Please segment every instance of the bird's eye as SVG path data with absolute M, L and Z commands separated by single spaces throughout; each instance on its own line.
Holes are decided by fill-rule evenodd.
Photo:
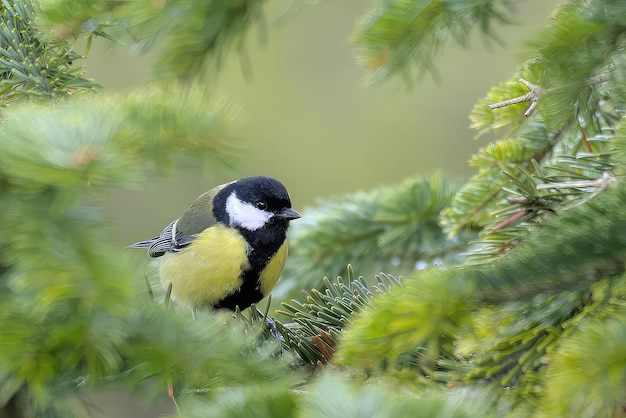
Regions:
M 267 203 L 263 201 L 257 201 L 255 205 L 257 209 L 263 210 L 267 209 Z

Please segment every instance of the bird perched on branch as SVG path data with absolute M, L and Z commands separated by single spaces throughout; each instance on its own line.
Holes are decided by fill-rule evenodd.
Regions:
M 180 218 L 170 223 L 158 237 L 132 244 L 129 248 L 147 248 L 150 257 L 162 257 L 159 272 L 162 285 L 166 290 L 171 282 L 171 298 L 181 304 L 190 307 L 195 316 L 196 309 L 207 306 L 235 310 L 236 306 L 243 310 L 267 296 L 275 285 L 283 269 L 287 254 L 286 234 L 290 221 L 299 218 L 300 214 L 291 208 L 290 198 L 284 185 L 271 177 L 258 176 L 246 178 L 218 186 L 201 195 Z

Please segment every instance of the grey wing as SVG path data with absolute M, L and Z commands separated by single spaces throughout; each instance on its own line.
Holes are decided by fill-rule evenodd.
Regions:
M 195 237 L 193 236 L 186 235 L 177 230 L 178 219 L 169 224 L 161 233 L 160 235 L 151 239 L 134 243 L 127 248 L 148 248 L 149 255 L 152 257 L 159 257 L 163 255 L 167 252 L 179 252 L 191 243 Z
M 160 235 L 151 239 L 131 244 L 128 248 L 149 248 L 149 255 L 152 257 L 159 257 L 168 252 L 180 252 L 192 243 L 195 238 L 205 229 L 215 224 L 216 220 L 212 214 L 212 203 L 207 207 L 206 202 L 212 202 L 216 194 L 227 185 L 222 185 L 214 188 L 200 196 L 180 218 L 172 222 L 162 231 Z

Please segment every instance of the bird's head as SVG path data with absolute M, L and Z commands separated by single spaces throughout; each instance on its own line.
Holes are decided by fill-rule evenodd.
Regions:
M 300 214 L 291 208 L 291 202 L 287 191 L 283 184 L 277 180 L 270 177 L 259 176 L 240 179 L 232 183 L 222 191 L 227 194 L 225 201 L 225 211 L 228 216 L 228 224 L 232 227 L 239 227 L 252 232 L 266 226 L 279 225 L 287 226 L 289 221 L 300 218 Z

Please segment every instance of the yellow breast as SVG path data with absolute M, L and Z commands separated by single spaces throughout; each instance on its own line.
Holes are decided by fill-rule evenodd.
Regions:
M 172 283 L 172 299 L 188 307 L 193 308 L 217 304 L 242 286 L 241 272 L 251 267 L 247 258 L 248 244 L 238 231 L 219 224 L 202 231 L 189 247 L 178 253 L 168 253 L 163 256 L 160 267 L 161 282 L 165 290 Z M 279 278 L 285 264 L 288 249 L 286 240 L 278 250 L 275 255 L 261 272 L 260 277 L 260 290 L 263 297 L 268 295 L 274 287 Z
M 169 253 L 164 255 L 160 267 L 161 282 L 165 290 L 172 282 L 172 298 L 182 304 L 192 308 L 203 306 L 208 304 L 213 305 L 240 287 L 242 283 L 240 276 L 242 270 L 248 268 L 247 249 L 248 245 L 243 237 L 234 229 L 218 224 L 201 232 L 189 247 L 179 253 Z M 284 256 L 281 265 L 273 267 L 274 271 L 278 268 L 278 274 L 275 278 L 272 276 L 267 279 L 274 279 L 270 289 L 275 284 L 284 263 Z M 272 262 L 267 268 L 277 263 Z
M 263 296 L 267 296 L 271 291 L 273 289 L 281 274 L 285 264 L 288 251 L 287 241 L 285 241 L 281 246 L 274 257 L 262 272 L 260 276 L 261 289 Z

